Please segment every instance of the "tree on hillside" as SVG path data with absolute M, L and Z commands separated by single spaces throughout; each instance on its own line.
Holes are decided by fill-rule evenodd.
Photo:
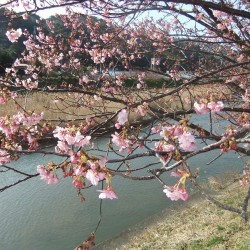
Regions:
M 211 163 L 221 157 L 227 157 L 227 152 L 232 151 L 241 159 L 246 160 L 249 155 L 250 107 L 250 59 L 249 55 L 250 47 L 250 5 L 248 1 L 214 0 L 134 1 L 126 0 L 78 1 L 54 0 L 49 2 L 28 0 L 10 0 L 0 6 L 8 9 L 5 15 L 13 17 L 13 21 L 22 16 L 26 18 L 37 11 L 62 6 L 66 7 L 66 15 L 57 16 L 67 31 L 67 36 L 55 31 L 56 20 L 52 18 L 46 21 L 49 31 L 45 31 L 40 21 L 37 22 L 36 34 L 23 30 L 17 26 L 7 28 L 6 35 L 11 42 L 15 43 L 20 39 L 25 39 L 24 43 L 26 48 L 22 55 L 0 80 L 1 88 L 0 102 L 3 108 L 12 104 L 18 109 L 17 113 L 6 113 L 0 118 L 1 154 L 0 162 L 3 176 L 6 170 L 19 173 L 21 177 L 17 181 L 1 187 L 1 191 L 12 188 L 22 182 L 40 176 L 47 184 L 53 184 L 66 178 L 72 178 L 72 183 L 79 192 L 90 185 L 95 186 L 102 182 L 103 190 L 98 190 L 100 199 L 115 199 L 120 196 L 115 191 L 116 187 L 112 185 L 112 178 L 120 178 L 145 181 L 150 180 L 159 181 L 166 196 L 172 200 L 187 200 L 190 195 L 185 183 L 190 183 L 211 201 L 220 207 L 239 214 L 247 222 L 247 207 L 250 196 L 250 188 L 240 207 L 233 207 L 216 200 L 200 185 L 198 170 L 191 165 L 190 159 L 214 151 L 219 155 L 210 161 Z M 28 173 L 24 167 L 17 169 L 11 165 L 11 161 L 18 161 L 24 154 L 40 153 L 62 156 L 61 163 L 57 164 L 53 162 L 37 166 L 37 172 Z M 53 102 L 46 106 L 42 103 L 29 108 L 29 97 L 32 92 L 46 94 Z M 105 135 L 109 139 L 105 153 L 95 145 L 96 138 Z M 64 71 L 71 77 L 61 80 L 60 84 L 54 84 L 50 74 Z M 154 65 L 161 65 L 163 70 L 154 70 L 147 68 L 137 68 L 142 60 L 149 61 Z M 24 77 L 18 77 L 15 67 L 22 62 L 28 62 Z M 94 233 L 76 249 L 89 249 L 94 243 Z M 249 185 L 250 169 L 245 169 L 240 180 L 240 185 Z M 150 88 L 149 79 L 156 81 L 160 77 L 165 80 L 161 88 Z M 132 160 L 145 157 L 148 163 L 142 166 L 136 166 Z M 168 184 L 165 179 L 169 174 L 177 180 L 175 185 Z M 117 65 L 121 65 L 129 71 L 117 74 L 115 70 Z M 44 149 L 45 142 L 51 146 L 56 145 L 54 150 L 49 152 Z M 199 116 L 208 122 L 203 126 L 195 121 Z M 183 75 L 183 69 L 193 72 L 191 75 Z M 146 169 L 148 174 L 140 175 L 140 169 Z M 93 20 L 92 16 L 96 16 L 98 20 Z

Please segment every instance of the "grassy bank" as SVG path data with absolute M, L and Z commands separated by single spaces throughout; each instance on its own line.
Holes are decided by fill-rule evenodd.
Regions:
M 96 114 L 114 112 L 118 109 L 125 106 L 119 103 L 105 100 L 97 101 L 91 96 L 74 93 L 57 93 L 35 92 L 31 93 L 27 92 L 15 99 L 18 105 L 12 101 L 10 101 L 3 105 L 1 105 L 0 116 L 16 114 L 17 110 L 25 109 L 28 111 L 35 111 L 36 113 L 40 113 L 44 111 L 44 118 L 47 119 L 72 120 L 82 118 L 87 115 L 91 116 Z M 194 96 L 198 96 L 197 99 L 205 96 L 209 93 L 216 96 L 219 93 L 224 93 L 224 98 L 229 95 L 230 91 L 229 86 L 219 85 L 206 84 L 201 86 L 192 85 L 176 94 L 170 97 L 168 96 L 159 100 L 150 102 L 150 105 L 156 108 L 160 107 L 168 111 L 172 112 L 181 109 L 183 104 L 188 109 L 190 108 L 190 104 L 184 103 L 186 98 L 193 100 Z M 140 90 L 128 92 L 127 98 L 134 102 L 140 101 L 143 99 L 149 99 L 164 92 L 174 90 L 172 88 L 163 89 L 159 88 L 147 90 Z M 124 95 L 114 95 L 118 99 L 123 99 Z M 99 92 L 97 90 L 97 94 L 103 94 L 106 96 L 113 97 L 114 96 Z M 148 80 L 153 81 L 153 79 L 149 79 Z
M 208 202 L 198 195 L 186 203 L 178 203 L 173 207 L 153 217 L 132 229 L 131 229 L 110 241 L 99 246 L 95 249 L 102 250 L 106 249 L 115 250 L 161 250 L 221 250 L 225 249 L 236 250 L 250 250 L 250 223 L 244 224 L 239 215 L 234 213 L 223 210 Z M 224 184 L 216 185 L 217 180 L 211 180 L 213 187 L 210 191 L 214 192 L 218 189 L 220 189 L 219 193 L 213 195 L 216 199 L 236 207 L 240 207 L 244 196 L 247 192 L 247 188 L 243 188 L 239 185 L 239 181 L 235 178 L 231 178 L 231 182 L 229 186 Z

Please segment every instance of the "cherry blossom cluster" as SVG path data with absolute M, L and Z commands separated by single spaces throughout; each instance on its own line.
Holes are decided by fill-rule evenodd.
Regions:
M 148 113 L 149 109 L 149 107 L 148 103 L 144 102 L 142 103 L 144 104 L 137 106 L 136 111 L 136 113 L 140 116 L 144 116 Z
M 27 39 L 24 43 L 28 52 L 24 56 L 24 60 L 33 64 L 35 63 L 34 58 L 39 61 L 42 66 L 36 68 L 38 72 L 43 71 L 48 73 L 54 71 L 52 70 L 60 68 L 63 70 L 76 72 L 81 70 L 85 67 L 89 66 L 89 61 L 79 59 L 79 53 L 83 56 L 82 58 L 91 58 L 94 64 L 104 64 L 107 60 L 109 61 L 116 55 L 120 56 L 123 52 L 119 49 L 117 49 L 117 44 L 113 46 L 102 46 L 112 40 L 116 41 L 108 33 L 103 34 L 101 22 L 99 21 L 93 21 L 90 16 L 86 16 L 86 22 L 82 22 L 80 14 L 75 14 L 67 8 L 67 15 L 60 16 L 61 19 L 64 26 L 68 28 L 71 32 L 68 39 L 65 39 L 62 35 L 45 35 L 45 32 L 42 27 L 40 21 L 37 21 L 39 26 L 37 29 L 38 33 L 37 37 L 27 34 Z M 54 22 L 50 20 L 46 22 L 52 34 L 54 33 L 55 27 Z M 87 75 L 84 79 L 80 80 L 80 84 L 85 83 L 91 79 Z M 92 43 L 87 42 L 83 43 L 86 39 L 90 40 Z M 43 51 L 42 56 L 38 51 Z M 118 78 L 118 84 L 122 83 Z M 113 65 L 111 61 L 110 66 Z
M 6 88 L 0 88 L 0 105 L 5 104 L 6 104 L 9 99 L 15 99 L 17 96 L 16 92 L 13 92 Z
M 224 142 L 220 145 L 221 152 L 223 152 L 224 153 L 229 151 L 230 150 L 236 150 L 237 148 L 237 143 L 234 137 L 231 137 L 230 139 Z
M 127 133 L 124 131 L 123 131 L 120 133 L 114 132 L 116 133 L 111 135 L 112 137 L 112 142 L 118 147 L 120 152 L 122 152 L 126 149 L 128 149 L 128 152 L 132 152 L 132 145 L 133 145 L 132 141 L 128 139 Z
M 106 199 L 111 199 L 115 198 L 115 192 L 112 190 L 111 185 L 111 176 L 109 173 L 108 169 L 106 168 L 106 164 L 107 158 L 103 157 L 99 159 L 92 159 L 88 160 L 86 156 L 86 152 L 80 151 L 76 154 L 71 155 L 71 163 L 74 164 L 73 169 L 72 175 L 73 179 L 72 184 L 78 189 L 82 189 L 85 185 L 85 179 L 87 179 L 93 186 L 97 186 L 99 181 L 106 179 L 107 187 L 106 189 L 102 190 L 97 190 L 97 191 L 102 193 L 98 197 L 102 199 L 108 198 Z M 113 194 L 113 196 L 109 196 L 109 194 Z M 65 175 L 65 169 L 64 171 L 64 177 Z
M 38 145 L 37 141 L 37 137 L 39 137 L 39 133 L 38 129 L 36 125 L 41 121 L 43 117 L 43 113 L 39 114 L 37 114 L 33 112 L 29 114 L 25 113 L 18 112 L 18 113 L 12 116 L 10 116 L 0 117 L 0 131 L 5 137 L 8 141 L 5 142 L 9 144 L 11 144 L 13 149 L 17 150 L 21 150 L 21 144 L 26 141 L 28 142 L 29 147 L 30 151 L 36 149 Z
M 45 167 L 47 166 L 42 165 L 38 165 L 37 167 L 37 171 L 40 175 L 41 179 L 45 181 L 48 184 L 53 184 L 58 183 L 59 180 L 58 175 L 57 177 L 54 173 L 50 173 L 52 172 Z
M 224 107 L 224 105 L 222 101 L 215 102 L 213 101 L 209 102 L 205 101 L 201 101 L 200 103 L 196 102 L 194 104 L 194 108 L 197 114 L 203 114 L 207 113 L 211 111 L 212 112 L 217 112 L 221 111 Z
M 17 42 L 17 41 L 22 34 L 22 30 L 19 28 L 16 30 L 12 29 L 7 31 L 6 34 L 6 35 L 10 42 L 14 43 Z
M 50 163 L 46 166 L 42 165 L 37 166 L 37 170 L 42 179 L 48 184 L 54 184 L 58 182 L 59 178 L 56 171 L 62 170 L 64 178 L 68 177 L 72 177 L 72 183 L 77 189 L 81 189 L 85 187 L 86 180 L 90 182 L 90 185 L 97 186 L 100 181 L 106 180 L 106 188 L 103 190 L 97 190 L 97 192 L 100 192 L 99 199 L 117 199 L 117 195 L 111 185 L 111 181 L 112 177 L 108 170 L 106 166 L 107 158 L 103 157 L 99 159 L 95 157 L 90 158 L 84 150 L 82 148 L 76 152 L 72 150 L 69 155 L 70 157 L 70 161 L 66 161 L 58 167 L 55 163 Z
M 0 149 L 0 165 L 3 165 L 9 162 L 10 162 L 10 154 L 5 150 Z
M 117 123 L 115 125 L 116 128 L 119 129 L 121 128 L 121 126 L 125 125 L 125 124 L 128 120 L 128 111 L 125 109 L 123 109 L 118 113 L 117 118 Z
M 112 142 L 118 147 L 120 152 L 122 152 L 126 149 L 128 149 L 128 152 L 132 152 L 132 146 L 138 144 L 139 147 L 141 147 L 141 144 L 136 142 L 134 139 L 135 138 L 129 138 L 126 127 L 120 133 L 116 132 L 110 136 L 112 136 Z M 128 109 L 123 109 L 119 111 L 117 115 L 117 123 L 115 124 L 115 128 L 118 129 L 120 129 L 128 123 L 129 117 L 129 112 L 126 110 Z M 148 105 L 145 101 L 143 104 L 138 106 L 135 110 L 137 114 L 141 116 L 145 116 L 147 114 L 149 107 L 148 109 Z
M 163 152 L 176 153 L 177 146 L 179 145 L 182 150 L 189 152 L 195 151 L 196 149 L 196 142 L 195 137 L 192 133 L 188 131 L 188 129 L 185 125 L 181 124 L 173 124 L 173 125 L 161 127 L 160 136 L 164 139 L 157 142 L 155 144 L 155 150 L 158 151 Z M 154 131 L 157 128 L 153 128 Z
M 244 112 L 240 114 L 237 119 L 237 123 L 242 126 L 249 127 L 250 125 L 250 115 L 248 113 Z
M 169 198 L 173 201 L 176 201 L 180 199 L 186 201 L 189 197 L 185 187 L 186 180 L 189 176 L 189 173 L 184 170 L 178 169 L 174 172 L 171 172 L 171 176 L 178 177 L 180 178 L 178 182 L 173 186 L 164 186 L 164 190 L 163 191 L 166 195 Z
M 54 137 L 59 139 L 57 144 L 56 149 L 57 152 L 66 153 L 72 152 L 72 148 L 73 146 L 78 147 L 82 147 L 88 145 L 90 145 L 90 142 L 91 136 L 86 136 L 86 137 L 82 135 L 78 128 L 74 126 L 70 126 L 66 128 L 61 127 L 57 126 L 55 130 L 53 131 Z
M 237 148 L 237 143 L 235 138 L 234 135 L 237 131 L 238 130 L 235 130 L 233 126 L 228 126 L 228 127 L 226 131 L 223 135 L 223 138 L 229 138 L 223 142 L 220 146 L 221 152 L 223 152 L 224 153 L 229 151 L 230 150 L 236 150 Z
M 72 183 L 77 189 L 81 189 L 85 187 L 86 180 L 90 182 L 90 185 L 97 186 L 100 181 L 106 180 L 106 189 L 102 190 L 96 190 L 100 192 L 99 199 L 117 199 L 117 195 L 111 185 L 111 181 L 112 177 L 108 170 L 106 166 L 107 159 L 106 157 L 102 157 L 99 159 L 95 157 L 89 157 L 82 147 L 91 145 L 90 141 L 91 137 L 89 136 L 84 137 L 76 127 L 72 126 L 67 128 L 57 127 L 53 132 L 55 137 L 59 139 L 56 147 L 56 151 L 61 153 L 65 153 L 69 156 L 70 160 L 65 162 L 59 166 L 57 166 L 53 163 L 49 163 L 47 166 L 41 165 L 38 166 L 37 170 L 43 180 L 48 184 L 53 184 L 59 181 L 58 175 L 56 173 L 60 168 L 63 173 L 63 178 L 69 177 L 73 178 Z M 73 149 L 78 148 L 76 152 Z
M 9 81 L 8 86 L 11 85 L 12 85 L 19 88 L 19 87 L 23 87 L 28 90 L 32 90 L 37 88 L 38 86 L 38 75 L 35 71 L 33 66 L 26 64 L 25 65 L 26 69 L 24 70 L 27 77 L 24 79 L 21 78 L 19 74 L 18 76 L 18 69 L 21 64 L 22 64 L 21 60 L 17 59 L 16 59 L 11 68 L 7 68 L 5 69 L 6 75 L 6 79 L 10 80 Z M 14 92 L 10 95 L 14 95 L 16 93 Z M 11 98 L 14 98 L 16 96 L 11 96 Z

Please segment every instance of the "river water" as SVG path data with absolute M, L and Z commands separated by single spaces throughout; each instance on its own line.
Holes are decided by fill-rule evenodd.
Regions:
M 16 249 L 23 250 L 70 250 L 87 238 L 87 237 L 95 228 L 99 218 L 99 202 L 97 190 L 102 188 L 100 186 L 87 189 L 83 193 L 86 199 L 85 203 L 80 203 L 76 190 L 71 183 L 70 178 L 62 179 L 57 185 L 48 185 L 37 177 L 9 189 L 0 194 L 1 227 L 0 228 L 0 250 L 12 250 Z M 104 200 L 102 209 L 103 213 L 102 223 L 98 229 L 96 243 L 99 243 L 111 238 L 148 217 L 162 210 L 172 204 L 170 200 L 166 198 L 161 185 L 158 181 L 138 181 L 126 180 L 120 177 L 115 177 L 112 182 L 118 196 L 118 200 Z M 198 156 L 189 161 L 192 166 L 200 168 L 200 181 L 209 175 L 216 175 L 225 171 L 234 170 L 241 171 L 242 167 L 245 163 L 245 160 L 237 161 L 238 155 L 234 153 L 227 153 L 221 157 L 211 165 L 207 166 L 204 165 L 220 153 L 216 150 L 208 155 Z M 21 166 L 35 173 L 37 164 L 45 164 L 50 161 L 59 162 L 57 157 L 37 155 L 24 156 L 22 160 L 12 164 L 21 168 Z M 13 182 L 20 176 L 8 172 L 0 175 L 0 187 Z M 99 147 L 105 149 L 107 140 L 101 138 L 97 143 Z M 133 162 L 134 166 L 143 166 L 145 160 L 138 159 Z M 175 180 L 168 175 L 163 177 L 167 183 Z

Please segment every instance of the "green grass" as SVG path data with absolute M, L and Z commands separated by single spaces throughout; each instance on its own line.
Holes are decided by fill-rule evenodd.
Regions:
M 240 245 L 236 246 L 239 247 L 236 249 L 243 250 L 249 250 L 250 248 L 250 239 L 246 239 L 248 240 L 244 240 L 238 244 Z
M 195 240 L 189 243 L 184 242 L 180 243 L 177 247 L 178 250 L 206 250 L 204 249 L 208 250 L 212 248 L 210 247 L 213 247 L 222 243 L 227 240 L 222 236 L 212 236 L 212 237 L 206 240 Z
M 206 247 L 210 247 L 216 245 L 217 245 L 224 242 L 225 240 L 226 239 L 222 236 L 213 236 L 213 237 L 206 242 L 205 241 L 205 245 Z

